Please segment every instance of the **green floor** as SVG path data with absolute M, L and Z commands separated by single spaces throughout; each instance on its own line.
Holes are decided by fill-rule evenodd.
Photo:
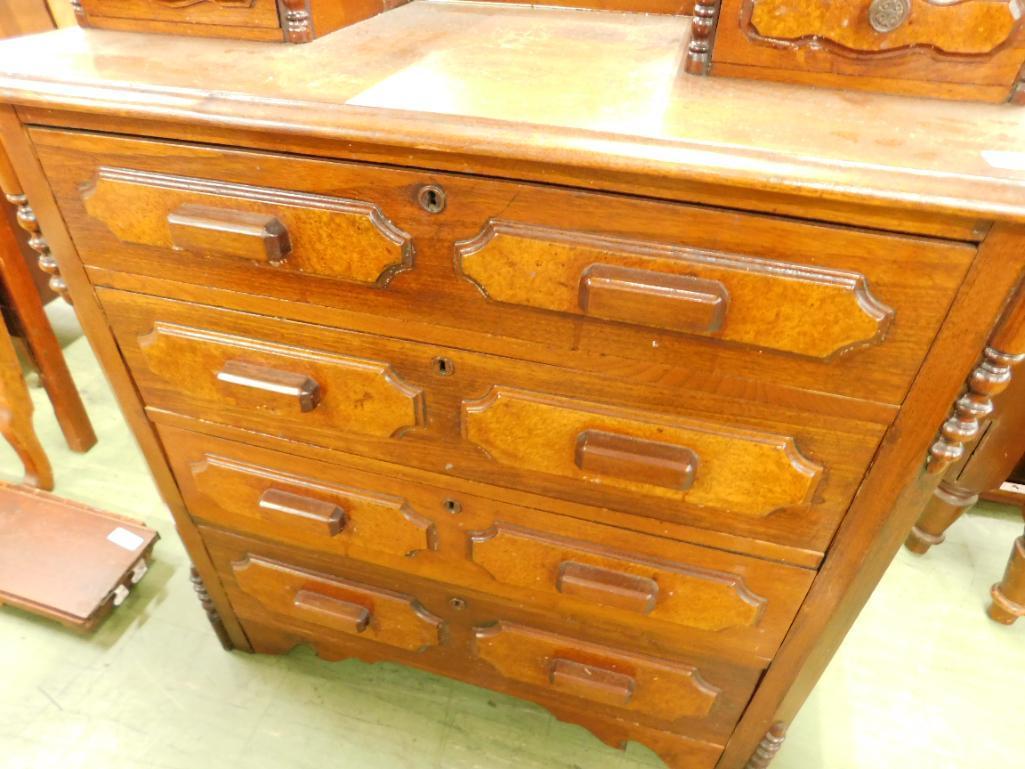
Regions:
M 10 608 L 0 608 L 0 769 L 148 768 L 389 769 L 630 769 L 660 765 L 652 753 L 632 743 L 625 753 L 608 748 L 582 729 L 559 723 L 535 705 L 397 666 L 322 662 L 303 649 L 281 658 L 222 652 L 191 591 L 184 552 L 85 341 L 71 342 L 66 351 L 101 440 L 87 455 L 74 455 L 64 447 L 42 391 L 35 389 L 38 429 L 56 467 L 58 493 L 145 520 L 162 533 L 154 567 L 134 593 L 94 637 L 84 638 Z M 1011 509 L 991 507 L 965 517 L 951 532 L 948 543 L 921 560 L 902 551 L 796 722 L 773 769 L 984 769 L 1021 766 L 1025 737 L 1025 621 L 1010 629 L 993 624 L 983 614 L 988 588 L 1001 574 L 1013 538 L 1021 532 L 1021 519 Z M 68 313 L 50 306 L 66 338 L 74 336 Z M 0 468 L 11 478 L 17 465 L 12 453 L 2 446 Z

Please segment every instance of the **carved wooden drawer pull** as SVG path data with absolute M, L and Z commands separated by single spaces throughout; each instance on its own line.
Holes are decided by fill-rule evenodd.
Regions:
M 581 277 L 579 299 L 581 310 L 591 316 L 611 320 L 692 333 L 712 333 L 720 329 L 724 321 L 729 301 L 728 291 L 721 282 L 684 275 L 676 275 L 647 270 L 600 264 L 595 264 L 587 268 Z
M 321 398 L 321 388 L 314 379 L 305 374 L 284 371 L 257 364 L 234 360 L 228 360 L 217 374 L 217 380 L 223 383 L 261 393 L 281 396 L 296 401 L 301 412 L 310 412 L 319 405 Z
M 679 490 L 686 490 L 692 486 L 699 459 L 694 452 L 684 447 L 596 430 L 586 430 L 579 434 L 574 461 L 580 470 Z
M 655 608 L 659 590 L 657 583 L 652 579 L 567 560 L 560 565 L 556 585 L 560 593 L 594 601 L 600 604 L 648 614 Z
M 269 263 L 277 263 L 285 259 L 291 250 L 291 242 L 286 228 L 278 218 L 272 215 L 218 208 L 194 204 L 183 204 L 166 216 L 173 247 L 195 253 L 210 253 Z
M 269 487 L 261 496 L 258 504 L 265 517 L 274 520 L 280 520 L 288 524 L 305 528 L 317 533 L 334 536 L 340 533 L 346 525 L 347 520 L 345 511 L 339 506 L 333 503 Z
M 584 699 L 621 707 L 629 704 L 633 696 L 636 684 L 634 679 L 630 676 L 598 667 L 556 657 L 552 662 L 549 671 L 549 680 L 554 688 Z
M 317 622 L 344 632 L 356 634 L 364 632 L 368 627 L 370 620 L 370 611 L 363 606 L 329 596 L 310 590 L 303 589 L 296 593 L 294 601 L 296 607 L 303 611 L 315 614 Z

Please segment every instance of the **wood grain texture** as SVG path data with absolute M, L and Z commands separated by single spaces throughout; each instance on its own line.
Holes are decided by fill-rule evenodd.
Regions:
M 637 739 L 661 754 L 668 744 L 704 742 L 719 746 L 732 727 L 760 672 L 742 665 L 727 664 L 697 655 L 646 654 L 622 648 L 614 643 L 590 640 L 582 627 L 568 627 L 555 618 L 533 610 L 530 606 L 455 592 L 429 581 L 344 561 L 329 562 L 300 555 L 283 548 L 211 530 L 203 530 L 214 558 L 223 570 L 234 605 L 245 623 L 277 628 L 283 645 L 261 651 L 285 651 L 299 643 L 308 643 L 325 659 L 355 657 L 372 662 L 384 660 L 399 661 L 533 700 L 552 710 L 558 717 L 580 723 L 614 746 L 623 747 L 627 739 Z M 715 700 L 705 714 L 695 709 L 686 714 L 670 701 L 662 714 L 647 713 L 593 700 L 585 703 L 573 693 L 551 686 L 548 681 L 524 681 L 521 668 L 512 665 L 505 674 L 475 654 L 478 631 L 500 623 L 526 628 L 543 637 L 563 638 L 571 661 L 596 662 L 580 656 L 580 650 L 595 647 L 603 650 L 606 658 L 643 664 L 646 660 L 682 671 L 695 670 L 707 688 L 716 692 Z M 244 591 L 233 579 L 233 565 L 247 558 L 260 558 L 339 582 L 358 583 L 378 592 L 398 592 L 413 596 L 423 609 L 443 622 L 442 643 L 411 650 L 376 642 L 362 634 L 329 630 L 303 618 L 270 611 Z M 694 765 L 673 761 L 674 769 Z M 464 602 L 453 604 L 452 598 L 465 596 Z M 620 729 L 610 729 L 611 721 Z
M 425 610 L 414 598 L 310 572 L 256 556 L 249 556 L 231 564 L 239 588 L 254 599 L 269 612 L 323 627 L 328 630 L 362 636 L 371 641 L 416 652 L 441 642 L 442 621 Z
M 686 652 L 752 664 L 766 663 L 789 626 L 814 573 L 809 570 L 564 515 L 488 497 L 451 484 L 439 475 L 410 480 L 399 467 L 375 471 L 300 457 L 168 427 L 159 428 L 172 467 L 195 520 L 311 553 L 373 565 L 446 584 L 452 593 L 465 596 L 472 603 L 487 595 L 565 618 L 570 627 L 588 627 L 588 637 L 644 653 Z M 648 614 L 560 588 L 560 566 L 565 560 L 654 581 L 658 595 Z M 259 503 L 268 490 L 279 490 L 345 507 L 346 524 L 338 534 L 328 537 L 321 528 L 267 513 Z
M 0 93 L 14 103 L 73 108 L 79 112 L 182 122 L 189 126 L 178 138 L 230 127 L 235 143 L 272 140 L 271 148 L 294 142 L 336 156 L 341 145 L 350 158 L 476 173 L 635 191 L 645 187 L 670 197 L 703 200 L 715 189 L 720 205 L 756 208 L 766 195 L 804 193 L 828 219 L 836 203 L 855 203 L 898 228 L 904 211 L 1025 218 L 1021 171 L 982 152 L 1001 146 L 1001 137 L 1021 130 L 1022 114 L 990 105 L 964 106 L 876 96 L 853 100 L 841 93 L 675 76 L 679 52 L 689 39 L 689 18 L 418 1 L 299 50 L 300 68 L 291 47 L 239 43 L 231 48 L 235 67 L 221 67 L 222 42 L 177 38 L 157 53 L 153 36 L 56 31 L 45 46 L 13 40 L 0 45 Z M 156 53 L 162 62 L 142 101 L 131 88 L 141 62 Z M 453 98 L 439 115 L 435 91 L 422 83 L 439 82 Z M 744 122 L 730 119 L 739 100 L 749 104 Z M 913 137 L 893 132 L 894 125 L 917 126 Z M 808 217 L 808 209 L 788 200 L 790 213 Z M 1021 60 L 1008 68 L 1004 99 Z M 306 72 L 333 72 L 331 79 L 306 77 Z M 521 124 L 533 125 L 525 139 Z
M 195 517 L 230 528 L 253 533 L 298 546 L 357 558 L 366 550 L 403 558 L 422 550 L 437 549 L 436 527 L 431 520 L 417 513 L 405 499 L 371 490 L 347 487 L 240 461 L 211 452 L 189 463 L 190 479 L 186 487 L 197 491 L 189 506 Z M 328 512 L 316 515 L 308 511 L 318 504 Z
M 825 5 L 808 0 L 746 0 L 742 10 L 742 19 L 748 19 L 749 28 L 758 38 L 799 46 L 836 44 L 841 54 L 883 52 L 920 47 L 929 48 L 940 54 L 958 56 L 979 56 L 989 54 L 1002 45 L 1017 31 L 1022 12 L 1016 0 L 966 0 L 951 4 L 942 4 L 921 0 L 907 0 L 905 18 L 892 31 L 878 32 L 870 23 L 870 3 L 865 0 L 844 0 Z
M 1019 227 L 995 226 L 959 293 L 951 313 L 924 364 L 907 404 L 883 443 L 874 465 L 876 470 L 868 474 L 789 633 L 719 761 L 720 769 L 743 766 L 774 722 L 789 723 L 861 610 L 940 479 L 924 472 L 925 448 L 946 415 L 945 403 L 955 398 L 963 385 L 955 376 L 966 377 L 1019 284 L 1025 262 L 1019 239 L 1025 235 Z
M 102 167 L 82 195 L 87 214 L 103 223 L 120 242 L 189 252 L 190 257 L 235 256 L 272 264 L 277 270 L 370 284 L 387 282 L 394 272 L 410 267 L 413 252 L 407 235 L 392 224 L 375 204 L 324 195 L 313 195 L 289 190 L 242 185 L 114 168 Z M 271 218 L 278 224 L 267 224 L 277 235 L 274 246 L 253 249 L 229 243 L 223 232 L 199 240 L 195 234 L 183 241 L 183 211 L 193 211 L 200 205 L 207 219 L 236 220 L 247 215 Z M 346 243 L 345 249 L 333 249 L 335 243 Z M 190 228 L 194 234 L 198 224 L 193 220 Z M 184 258 L 185 264 L 199 264 Z
M 886 91 L 943 98 L 1007 102 L 1025 57 L 1025 29 L 1017 2 L 993 2 L 986 0 L 941 4 L 912 0 L 892 6 L 907 8 L 907 19 L 888 32 L 878 32 L 871 26 L 872 5 L 865 0 L 846 0 L 821 6 L 811 2 L 780 3 L 745 0 L 722 0 L 721 17 L 732 22 L 718 25 L 712 58 L 711 72 L 742 77 L 814 84 L 827 87 Z
M 34 407 L 23 377 L 21 366 L 7 326 L 0 320 L 0 433 L 15 452 L 24 469 L 23 484 L 51 491 L 54 486 L 53 471 L 47 455 L 35 431 L 32 417 Z
M 28 264 L 24 260 L 13 231 L 6 221 L 0 218 L 0 277 L 10 296 L 19 325 L 19 332 L 23 335 L 31 361 L 40 373 L 40 378 L 52 405 L 59 425 L 68 445 L 73 451 L 85 452 L 97 442 L 95 432 L 64 359 L 62 350 L 45 313 L 43 303 Z
M 706 717 L 715 704 L 719 691 L 702 678 L 698 669 L 661 660 L 625 654 L 609 648 L 500 621 L 495 625 L 478 628 L 475 633 L 474 653 L 505 676 L 541 688 L 553 688 L 585 702 L 598 703 L 651 716 L 674 723 L 683 717 Z
M 244 413 L 254 410 L 270 417 L 317 427 L 345 425 L 347 431 L 385 438 L 422 423 L 423 408 L 421 391 L 402 382 L 385 362 L 336 355 L 239 336 L 233 336 L 157 321 L 150 332 L 135 341 L 152 376 L 177 389 L 180 394 Z
M 935 332 L 974 249 L 959 244 L 797 223 L 783 219 L 529 185 L 202 147 L 38 130 L 35 136 L 87 264 L 158 278 L 168 276 L 168 262 L 181 266 L 174 277 L 203 286 L 248 287 L 250 293 L 393 319 L 395 329 L 420 322 L 426 340 L 439 340 L 440 329 L 458 330 L 458 346 L 468 346 L 466 333 L 485 328 L 503 339 L 491 349 L 507 355 L 509 341 L 527 342 L 553 350 L 556 361 L 582 353 L 596 354 L 607 368 L 610 355 L 644 364 L 670 366 L 699 380 L 694 371 L 717 372 L 711 376 L 753 379 L 897 404 Z M 177 176 L 252 187 L 289 181 L 291 189 L 370 202 L 410 238 L 416 253 L 416 268 L 397 273 L 386 287 L 349 285 L 318 276 L 315 268 L 293 273 L 288 267 L 295 254 L 276 268 L 212 256 L 190 259 L 187 254 L 125 244 L 82 206 L 80 186 L 91 182 L 101 166 L 132 169 L 143 174 L 165 173 L 172 166 Z M 737 269 L 720 271 L 745 283 L 726 313 L 739 312 L 735 325 L 728 316 L 726 328 L 740 327 L 740 341 L 762 343 L 765 351 L 753 356 L 749 344 L 727 344 L 715 338 L 582 317 L 558 304 L 550 310 L 490 302 L 473 284 L 459 277 L 454 264 L 456 243 L 477 236 L 498 213 L 503 220 L 525 222 L 544 232 L 563 231 L 614 243 L 669 243 L 676 254 L 729 253 L 737 266 L 775 266 L 767 283 Z M 578 257 L 573 272 L 542 263 L 541 272 L 554 270 L 550 283 L 520 281 L 518 291 L 563 291 L 563 300 L 577 306 L 580 275 L 589 262 Z M 425 212 L 415 199 L 415 190 L 432 179 L 447 191 L 446 209 L 438 215 Z M 831 358 L 817 359 L 774 350 L 773 335 L 790 340 L 779 345 L 826 355 L 860 339 L 874 342 Z M 779 298 L 806 302 L 777 322 L 773 305 L 757 298 L 767 285 L 780 290 Z M 259 211 L 278 216 L 300 244 L 287 207 L 266 204 Z M 317 259 L 328 264 L 348 258 L 317 239 Z M 653 259 L 662 269 L 683 270 L 673 259 Z M 893 319 L 887 327 L 883 306 L 893 309 Z M 834 321 L 844 329 L 838 336 L 827 329 Z M 568 278 L 573 285 L 561 290 L 554 283 Z M 828 310 L 817 311 L 817 304 L 832 302 Z
M 751 592 L 743 580 L 730 573 L 718 572 L 699 566 L 648 560 L 604 546 L 574 541 L 498 522 L 488 530 L 471 533 L 471 560 L 481 566 L 497 581 L 541 591 L 554 591 L 598 604 L 613 606 L 678 624 L 714 632 L 733 627 L 751 627 L 758 625 L 767 599 Z M 641 601 L 627 591 L 642 592 Z
M 881 341 L 895 313 L 871 294 L 865 275 L 715 252 L 702 252 L 659 243 L 590 236 L 586 233 L 533 227 L 514 222 L 491 220 L 482 232 L 470 240 L 456 243 L 457 260 L 463 274 L 475 282 L 487 298 L 497 301 L 707 335 L 730 341 L 825 359 L 854 348 Z M 636 272 L 621 276 L 635 286 L 650 286 L 647 293 L 665 295 L 670 289 L 657 283 L 664 276 L 684 276 L 714 282 L 722 287 L 719 313 L 704 322 L 685 321 L 675 309 L 660 315 L 653 311 L 651 297 L 637 296 L 631 308 L 594 306 L 594 287 L 587 282 L 597 268 L 626 268 Z M 715 295 L 708 287 L 704 296 Z
M 671 500 L 686 500 L 688 504 L 732 511 L 742 516 L 765 517 L 782 508 L 809 505 L 826 469 L 802 455 L 791 436 L 740 431 L 712 423 L 674 423 L 662 421 L 655 414 L 617 410 L 575 399 L 554 398 L 544 394 L 496 388 L 480 400 L 464 403 L 462 421 L 465 437 L 501 464 L 574 478 L 584 482 L 619 487 L 638 494 L 652 495 Z M 692 485 L 673 488 L 642 472 L 599 472 L 577 463 L 575 450 L 581 435 L 595 429 L 618 436 L 638 438 L 661 445 L 688 449 L 698 457 L 698 465 Z
M 293 441 L 289 450 L 302 453 L 306 444 L 585 504 L 823 551 L 877 447 L 881 428 L 855 419 L 812 417 L 799 409 L 695 392 L 682 402 L 678 389 L 633 387 L 553 366 L 539 365 L 396 339 L 292 323 L 104 289 L 100 291 L 110 321 L 154 419 L 168 411 Z M 561 460 L 575 468 L 576 435 L 591 426 L 600 426 L 601 420 L 619 425 L 618 433 L 651 437 L 660 428 L 720 430 L 728 438 L 708 436 L 706 443 L 720 452 L 736 443 L 753 462 L 766 460 L 759 472 L 788 485 L 779 490 L 757 490 L 757 502 L 731 496 L 722 474 L 731 475 L 728 465 L 706 465 L 720 476 L 704 498 L 719 507 L 691 504 L 689 494 L 644 485 L 642 494 L 630 482 L 596 483 L 580 477 L 579 471 L 549 472 L 549 467 L 487 455 L 463 427 L 463 411 L 497 388 L 595 403 L 595 425 L 580 422 L 591 417 L 587 412 L 576 412 L 576 431 Z M 304 414 L 294 402 L 248 395 L 241 403 L 236 392 L 222 390 L 215 376 L 229 352 L 231 358 L 259 354 L 259 362 L 282 371 L 304 371 L 326 388 L 322 405 Z M 174 328 L 191 351 L 202 339 L 217 343 L 199 348 L 199 359 L 177 353 L 153 360 L 141 342 L 151 338 L 154 328 Z M 339 397 L 337 409 L 327 409 L 332 397 L 327 386 L 364 381 L 404 406 L 388 409 L 383 396 L 360 409 L 363 389 L 353 390 L 353 400 Z M 375 373 L 383 364 L 410 392 L 421 392 L 425 410 L 413 427 L 404 421 L 412 412 L 408 400 Z M 352 370 L 348 364 L 321 366 L 317 371 L 303 369 L 318 361 L 378 361 Z M 454 375 L 438 375 L 434 360 L 440 357 L 453 361 Z M 368 423 L 365 415 L 377 409 L 387 421 Z M 180 364 L 212 357 L 197 370 Z M 543 446 L 542 455 L 554 456 L 553 447 Z M 816 467 L 829 469 L 815 480 Z
M 119 404 L 142 450 L 162 496 L 174 517 L 178 533 L 184 541 L 197 570 L 207 587 L 211 601 L 221 615 L 225 632 L 235 648 L 250 650 L 251 646 L 229 605 L 219 579 L 205 550 L 196 527 L 188 516 L 152 426 L 148 421 L 131 378 L 127 371 L 86 273 L 74 247 L 25 129 L 9 105 L 0 108 L 0 141 L 25 192 L 32 196 L 48 238 L 59 257 L 69 288 L 77 297 L 76 313 L 116 395 Z

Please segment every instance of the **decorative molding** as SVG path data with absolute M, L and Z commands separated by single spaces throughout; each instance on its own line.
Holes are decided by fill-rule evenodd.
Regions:
M 784 352 L 827 361 L 884 341 L 896 312 L 873 295 L 866 275 L 851 270 L 688 247 L 677 244 L 548 227 L 492 218 L 471 238 L 454 243 L 456 271 L 492 301 L 695 336 L 710 337 L 755 348 Z M 650 291 L 605 292 L 605 301 L 589 306 L 590 282 L 597 269 L 622 270 Z M 721 318 L 700 324 L 693 308 L 716 295 L 721 301 Z M 679 293 L 678 305 L 670 311 L 665 303 L 671 281 L 684 277 L 702 281 Z M 690 314 L 682 310 L 687 294 L 692 300 Z M 790 312 L 778 312 L 781 305 L 791 308 Z
M 770 728 L 747 763 L 745 769 L 767 769 L 781 748 L 786 736 L 786 725 L 781 722 L 776 722 Z
M 222 647 L 229 652 L 234 646 L 208 592 L 204 583 L 197 569 L 193 566 L 190 571 L 190 578 L 193 588 Z
M 930 449 L 926 472 L 933 475 L 941 474 L 953 463 L 961 459 L 965 450 L 965 446 L 978 436 L 983 421 L 993 413 L 993 398 L 1005 390 L 1010 384 L 1012 367 L 1025 359 L 1025 354 L 1016 355 L 1005 353 L 987 346 L 982 360 L 969 377 L 967 389 L 955 402 L 953 413 L 942 425 L 939 436 Z
M 255 405 L 288 420 L 303 418 L 308 425 L 316 423 L 337 431 L 341 423 L 352 433 L 382 437 L 398 437 L 407 430 L 426 423 L 424 390 L 402 380 L 388 363 L 286 345 L 163 321 L 154 321 L 150 331 L 138 337 L 138 348 L 152 376 L 159 378 L 181 395 L 226 407 L 248 408 Z M 309 412 L 300 412 L 289 397 L 258 389 L 240 388 L 222 381 L 217 375 L 226 363 L 236 359 L 247 360 L 285 372 L 310 374 L 323 388 L 326 394 L 320 406 Z M 184 371 L 182 367 L 183 359 L 200 368 Z
M 576 482 L 578 488 L 626 491 L 636 496 L 715 509 L 748 518 L 763 518 L 779 510 L 815 504 L 816 492 L 826 475 L 826 468 L 804 456 L 793 437 L 702 421 L 678 418 L 659 420 L 652 413 L 495 385 L 480 399 L 462 401 L 462 433 L 489 459 L 503 465 Z M 690 448 L 703 458 L 692 487 L 686 490 L 658 485 L 641 473 L 633 477 L 590 473 L 578 467 L 574 457 L 579 434 L 588 429 L 600 429 L 622 435 Z
M 175 249 L 167 221 L 183 204 L 197 204 L 236 213 L 262 213 L 275 215 L 289 232 L 291 251 L 287 260 L 259 264 L 265 269 L 384 287 L 397 273 L 412 268 L 414 252 L 411 236 L 396 226 L 375 203 L 307 192 L 106 166 L 100 168 L 80 195 L 87 213 L 110 231 L 121 243 Z M 350 249 L 327 250 L 322 243 L 350 242 Z
M 744 0 L 740 13 L 740 27 L 751 41 L 777 48 L 802 49 L 827 49 L 836 54 L 851 58 L 867 58 L 891 56 L 902 51 L 927 51 L 937 58 L 964 60 L 989 57 L 1007 44 L 1017 28 L 1016 2 L 993 2 L 989 0 L 962 0 L 952 3 L 942 3 L 931 0 L 875 0 L 869 8 L 849 3 L 822 4 L 819 0 Z
M 26 194 L 7 194 L 6 199 L 18 208 L 16 214 L 18 223 L 29 235 L 28 245 L 38 254 L 38 265 L 42 271 L 50 275 L 49 286 L 67 302 L 72 304 L 67 285 L 60 273 L 58 262 L 51 253 L 48 242 L 42 234 L 38 220 L 34 211 L 29 204 Z
M 309 0 L 279 0 L 286 43 L 304 43 L 311 42 L 314 38 L 313 24 Z
M 522 588 L 578 596 L 576 600 L 621 608 L 667 622 L 712 632 L 734 628 L 757 627 L 768 600 L 753 593 L 740 575 L 714 569 L 625 554 L 605 547 L 534 531 L 504 522 L 496 522 L 489 529 L 469 532 L 470 559 L 498 582 Z M 567 564 L 583 566 L 612 578 L 605 602 L 600 584 L 595 584 L 584 594 L 565 590 L 561 580 Z M 626 580 L 642 578 L 654 583 L 650 604 L 628 606 L 619 599 Z
M 693 75 L 705 75 L 709 73 L 714 42 L 714 33 L 716 28 L 721 7 L 721 0 L 696 0 L 692 17 L 691 38 L 688 46 L 685 67 L 686 72 Z

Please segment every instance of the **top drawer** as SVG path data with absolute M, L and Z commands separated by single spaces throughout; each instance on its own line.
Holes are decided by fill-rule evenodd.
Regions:
M 890 403 L 900 403 L 975 252 L 971 246 L 565 189 L 194 146 L 34 129 L 33 136 L 83 261 L 92 266 L 337 308 L 316 320 L 510 355 L 509 342 L 521 342 L 515 354 L 616 376 L 711 386 L 708 371 L 718 379 L 753 379 Z

